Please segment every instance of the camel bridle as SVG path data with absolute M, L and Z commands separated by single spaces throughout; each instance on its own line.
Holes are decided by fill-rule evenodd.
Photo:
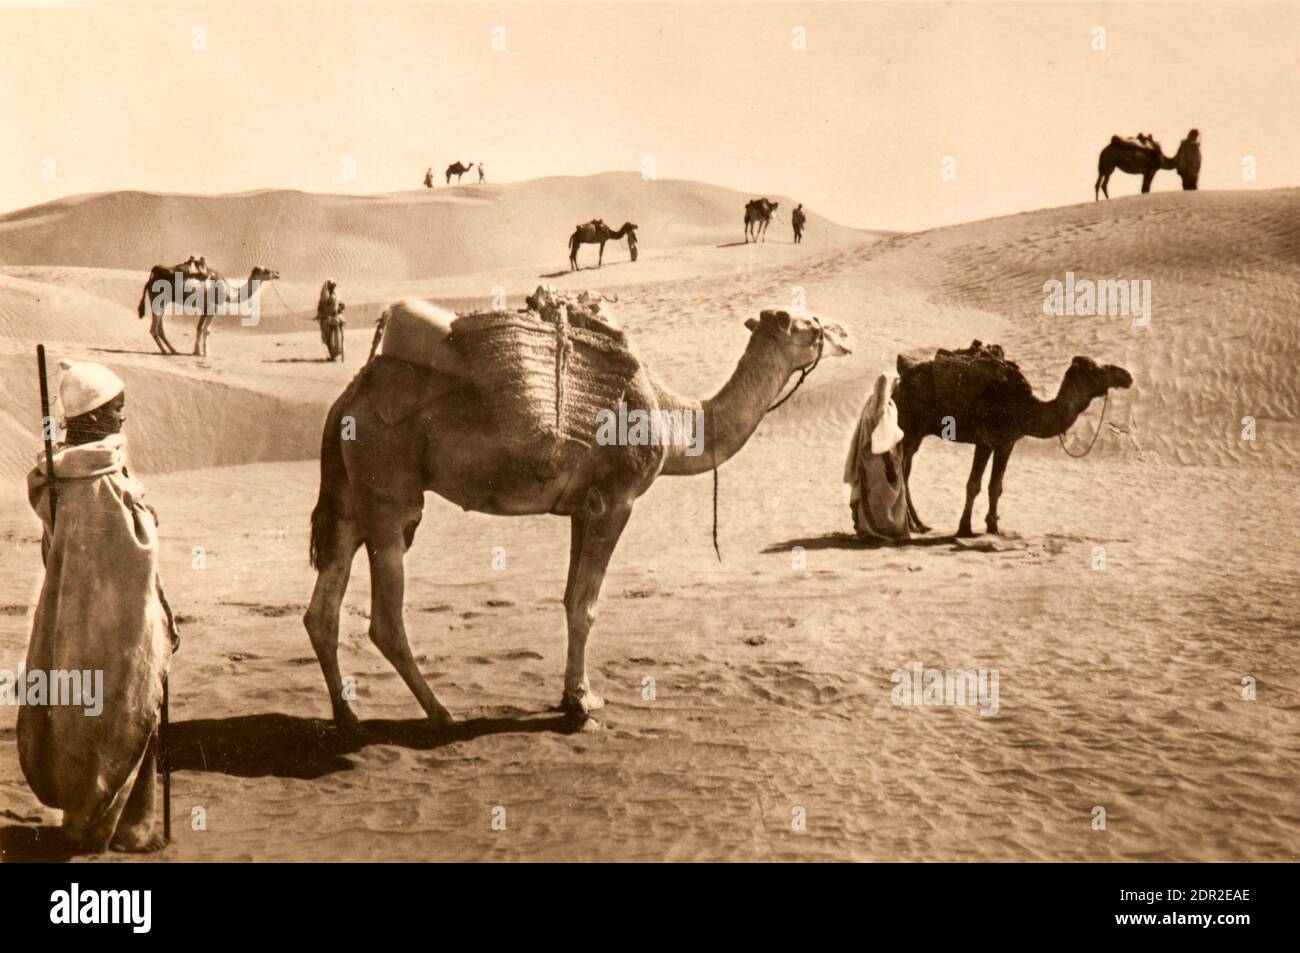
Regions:
M 800 376 L 794 387 L 785 396 L 769 407 L 767 413 L 773 412 L 793 396 L 811 373 L 818 365 L 824 353 L 825 331 L 819 319 L 813 316 L 812 320 L 817 330 L 816 347 L 816 354 L 812 362 L 800 370 Z
M 1108 405 L 1110 388 L 1108 386 L 1104 394 L 1103 406 L 1100 419 L 1092 437 L 1086 449 L 1081 453 L 1072 453 L 1065 442 L 1064 432 L 1058 434 L 1058 439 L 1064 452 L 1069 456 L 1076 459 L 1086 457 L 1092 450 L 1098 438 L 1103 426 Z

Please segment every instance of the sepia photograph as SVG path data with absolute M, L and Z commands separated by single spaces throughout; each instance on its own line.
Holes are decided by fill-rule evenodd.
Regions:
M 959 863 L 1129 866 L 1134 892 L 1151 888 L 1135 865 L 1295 862 L 1300 847 L 1300 3 L 160 2 L 2 0 L 0 36 L 0 861 L 98 865 L 235 862 Z M 50 922 L 90 924 L 107 915 L 64 869 Z M 1175 884 L 1228 889 L 1177 913 L 1223 924 L 1235 872 Z M 1147 898 L 1107 893 L 1103 917 L 1147 910 Z

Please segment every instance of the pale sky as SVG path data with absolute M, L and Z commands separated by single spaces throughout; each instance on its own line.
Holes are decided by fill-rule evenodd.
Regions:
M 52 9 L 0 0 L 0 211 L 74 194 L 118 189 L 210 193 L 281 187 L 321 192 L 374 193 L 417 187 L 428 165 L 438 176 L 455 159 L 483 161 L 491 182 L 642 168 L 643 156 L 653 156 L 658 177 L 703 180 L 755 194 L 782 192 L 847 225 L 912 229 L 1091 199 L 1098 152 L 1113 133 L 1153 132 L 1170 156 L 1193 125 L 1203 133 L 1203 190 L 1300 186 L 1300 7 L 1290 4 L 798 4 L 192 3 L 80 3 Z M 1112 196 L 1136 193 L 1138 178 L 1115 173 Z M 1179 188 L 1174 172 L 1160 173 L 1156 190 Z M 955 158 L 955 180 L 940 176 L 944 156 Z M 1256 181 L 1241 178 L 1246 156 L 1255 161 Z M 1105 29 L 1105 51 L 1093 50 L 1096 27 Z M 494 28 L 504 29 L 505 50 L 493 50 Z M 794 49 L 795 28 L 803 28 L 807 48 Z

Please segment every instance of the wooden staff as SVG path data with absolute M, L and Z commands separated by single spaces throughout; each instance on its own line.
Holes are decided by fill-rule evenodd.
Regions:
M 37 344 L 37 358 L 42 420 L 41 428 L 44 445 L 46 461 L 51 540 L 56 509 L 57 494 L 54 470 L 54 451 L 52 419 L 50 415 L 50 406 L 44 344 Z
M 157 757 L 163 780 L 163 817 L 164 839 L 169 845 L 171 838 L 171 795 L 170 754 L 166 743 L 169 721 L 169 703 L 168 676 L 164 674 L 162 708 Z

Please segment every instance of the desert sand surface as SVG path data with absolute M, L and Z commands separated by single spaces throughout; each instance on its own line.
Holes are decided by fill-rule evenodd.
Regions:
M 126 379 L 132 459 L 160 515 L 166 584 L 184 633 L 171 673 L 174 839 L 154 860 L 769 860 L 1284 860 L 1300 854 L 1300 591 L 1297 586 L 1300 371 L 1300 191 L 1161 193 L 1038 211 L 913 234 L 861 233 L 814 214 L 802 246 L 775 222 L 764 245 L 740 245 L 743 194 L 710 186 L 605 175 L 353 199 L 281 192 L 209 197 L 114 193 L 73 198 L 0 217 L 0 668 L 21 664 L 40 583 L 39 524 L 23 498 L 22 479 L 40 447 L 32 346 L 109 365 Z M 360 559 L 344 608 L 340 663 L 357 681 L 364 738 L 345 744 L 331 730 L 325 686 L 300 619 L 314 583 L 306 545 L 324 411 L 365 360 L 374 318 L 392 298 L 415 292 L 456 308 L 481 306 L 501 287 L 515 303 L 540 283 L 618 293 L 617 314 L 645 362 L 674 390 L 704 397 L 728 378 L 748 339 L 742 322 L 805 291 L 809 312 L 849 329 L 854 355 L 823 363 L 719 473 L 719 562 L 711 544 L 712 480 L 663 477 L 638 504 L 609 570 L 588 655 L 593 684 L 609 705 L 583 726 L 560 716 L 568 526 L 558 517 L 497 518 L 462 511 L 431 494 L 407 564 L 406 624 L 423 672 L 458 723 L 437 732 L 367 636 L 370 580 Z M 979 340 L 1001 343 L 1046 398 L 1078 353 L 1128 368 L 1135 385 L 1113 395 L 1093 453 L 1071 460 L 1053 440 L 1019 442 L 1000 507 L 1005 536 L 954 540 L 972 448 L 926 441 L 911 478 L 919 511 L 936 530 L 906 546 L 871 549 L 853 538 L 842 463 L 863 399 L 895 359 Z M 158 356 L 135 308 L 148 266 L 193 252 L 233 277 L 260 263 L 280 270 L 255 329 L 218 319 L 207 358 Z M 17 766 L 13 708 L 0 708 L 0 843 L 6 860 L 40 856 L 59 815 L 34 799 Z M 1151 279 L 1152 319 L 1044 316 L 1043 283 L 1066 274 Z M 999 670 L 999 711 L 893 705 L 891 673 L 912 665 Z M 612 243 L 603 269 L 567 273 L 567 233 L 591 215 L 640 224 L 640 261 Z M 310 315 L 324 277 L 336 277 L 351 320 L 345 365 L 328 363 Z M 1068 438 L 1079 450 L 1099 424 L 1098 401 Z M 171 319 L 168 334 L 183 352 L 193 343 L 192 320 Z M 1242 417 L 1257 419 L 1257 438 L 1242 440 Z M 1093 830 L 1094 807 L 1106 808 L 1106 830 Z M 492 568 L 493 547 L 505 547 L 506 569 Z

